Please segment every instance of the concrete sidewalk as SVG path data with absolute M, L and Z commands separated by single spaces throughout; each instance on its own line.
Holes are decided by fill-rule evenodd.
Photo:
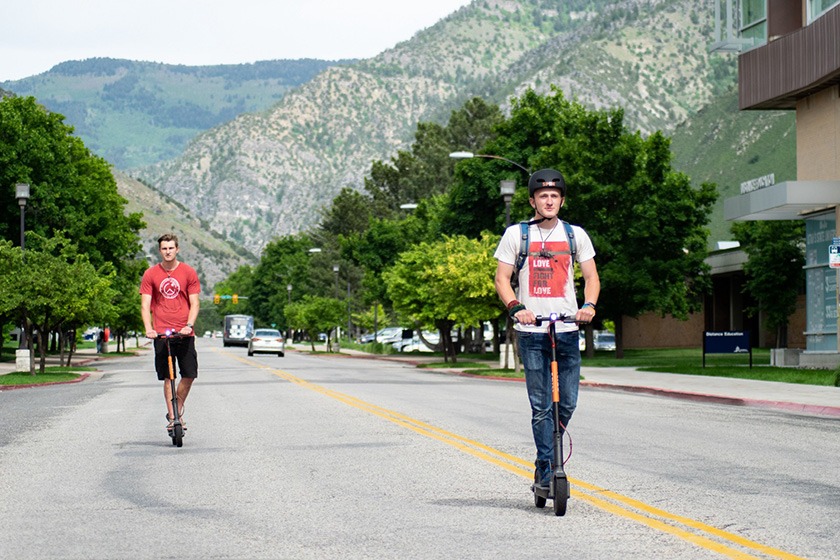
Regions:
M 645 372 L 629 367 L 585 367 L 581 369 L 582 387 L 628 391 L 741 406 L 749 406 L 778 409 L 812 415 L 840 417 L 840 388 L 820 386 L 706 376 Z M 376 355 L 343 349 L 341 354 L 418 364 L 440 362 L 441 358 L 421 354 L 399 355 Z M 455 367 L 436 370 L 470 376 L 470 370 Z M 498 363 L 487 361 L 489 367 L 498 367 Z M 521 379 L 511 379 L 511 381 L 524 381 Z

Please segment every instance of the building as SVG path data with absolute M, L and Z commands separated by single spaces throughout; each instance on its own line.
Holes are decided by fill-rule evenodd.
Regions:
M 739 105 L 741 110 L 790 110 L 796 112 L 797 180 L 742 189 L 742 193 L 725 201 L 724 213 L 727 220 L 806 220 L 806 275 L 804 351 L 799 357 L 799 366 L 834 366 L 840 363 L 840 333 L 838 311 L 838 270 L 830 266 L 830 250 L 840 258 L 837 225 L 840 218 L 840 0 L 742 0 L 733 8 L 733 0 L 715 1 L 717 18 L 729 31 L 734 25 L 738 32 L 722 34 L 720 23 L 716 27 L 718 35 L 714 48 L 718 50 L 739 50 Z

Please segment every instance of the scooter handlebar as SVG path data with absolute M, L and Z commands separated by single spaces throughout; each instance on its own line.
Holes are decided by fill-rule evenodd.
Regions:
M 192 335 L 184 335 L 179 332 L 174 330 L 169 329 L 164 333 L 159 333 L 156 338 L 158 339 L 175 338 L 185 338 Z
M 535 316 L 536 325 L 540 327 L 543 322 L 555 323 L 558 322 L 584 324 L 588 321 L 581 321 L 577 320 L 574 316 L 570 316 L 555 314 L 553 313 L 547 317 L 539 315 Z

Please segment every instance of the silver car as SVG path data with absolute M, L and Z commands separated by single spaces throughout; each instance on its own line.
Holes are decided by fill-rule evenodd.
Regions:
M 276 354 L 280 357 L 285 356 L 285 341 L 283 336 L 278 329 L 256 329 L 248 344 L 248 356 L 252 356 L 256 353 L 263 353 Z

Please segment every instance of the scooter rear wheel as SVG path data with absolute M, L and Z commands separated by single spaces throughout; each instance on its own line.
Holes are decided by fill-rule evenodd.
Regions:
M 174 445 L 180 448 L 183 444 L 183 428 L 180 424 L 176 424 L 171 431 L 173 445 Z
M 555 477 L 553 481 L 554 487 L 554 495 L 553 508 L 556 516 L 564 516 L 567 508 L 567 503 L 570 493 L 570 489 L 568 481 L 565 477 Z

